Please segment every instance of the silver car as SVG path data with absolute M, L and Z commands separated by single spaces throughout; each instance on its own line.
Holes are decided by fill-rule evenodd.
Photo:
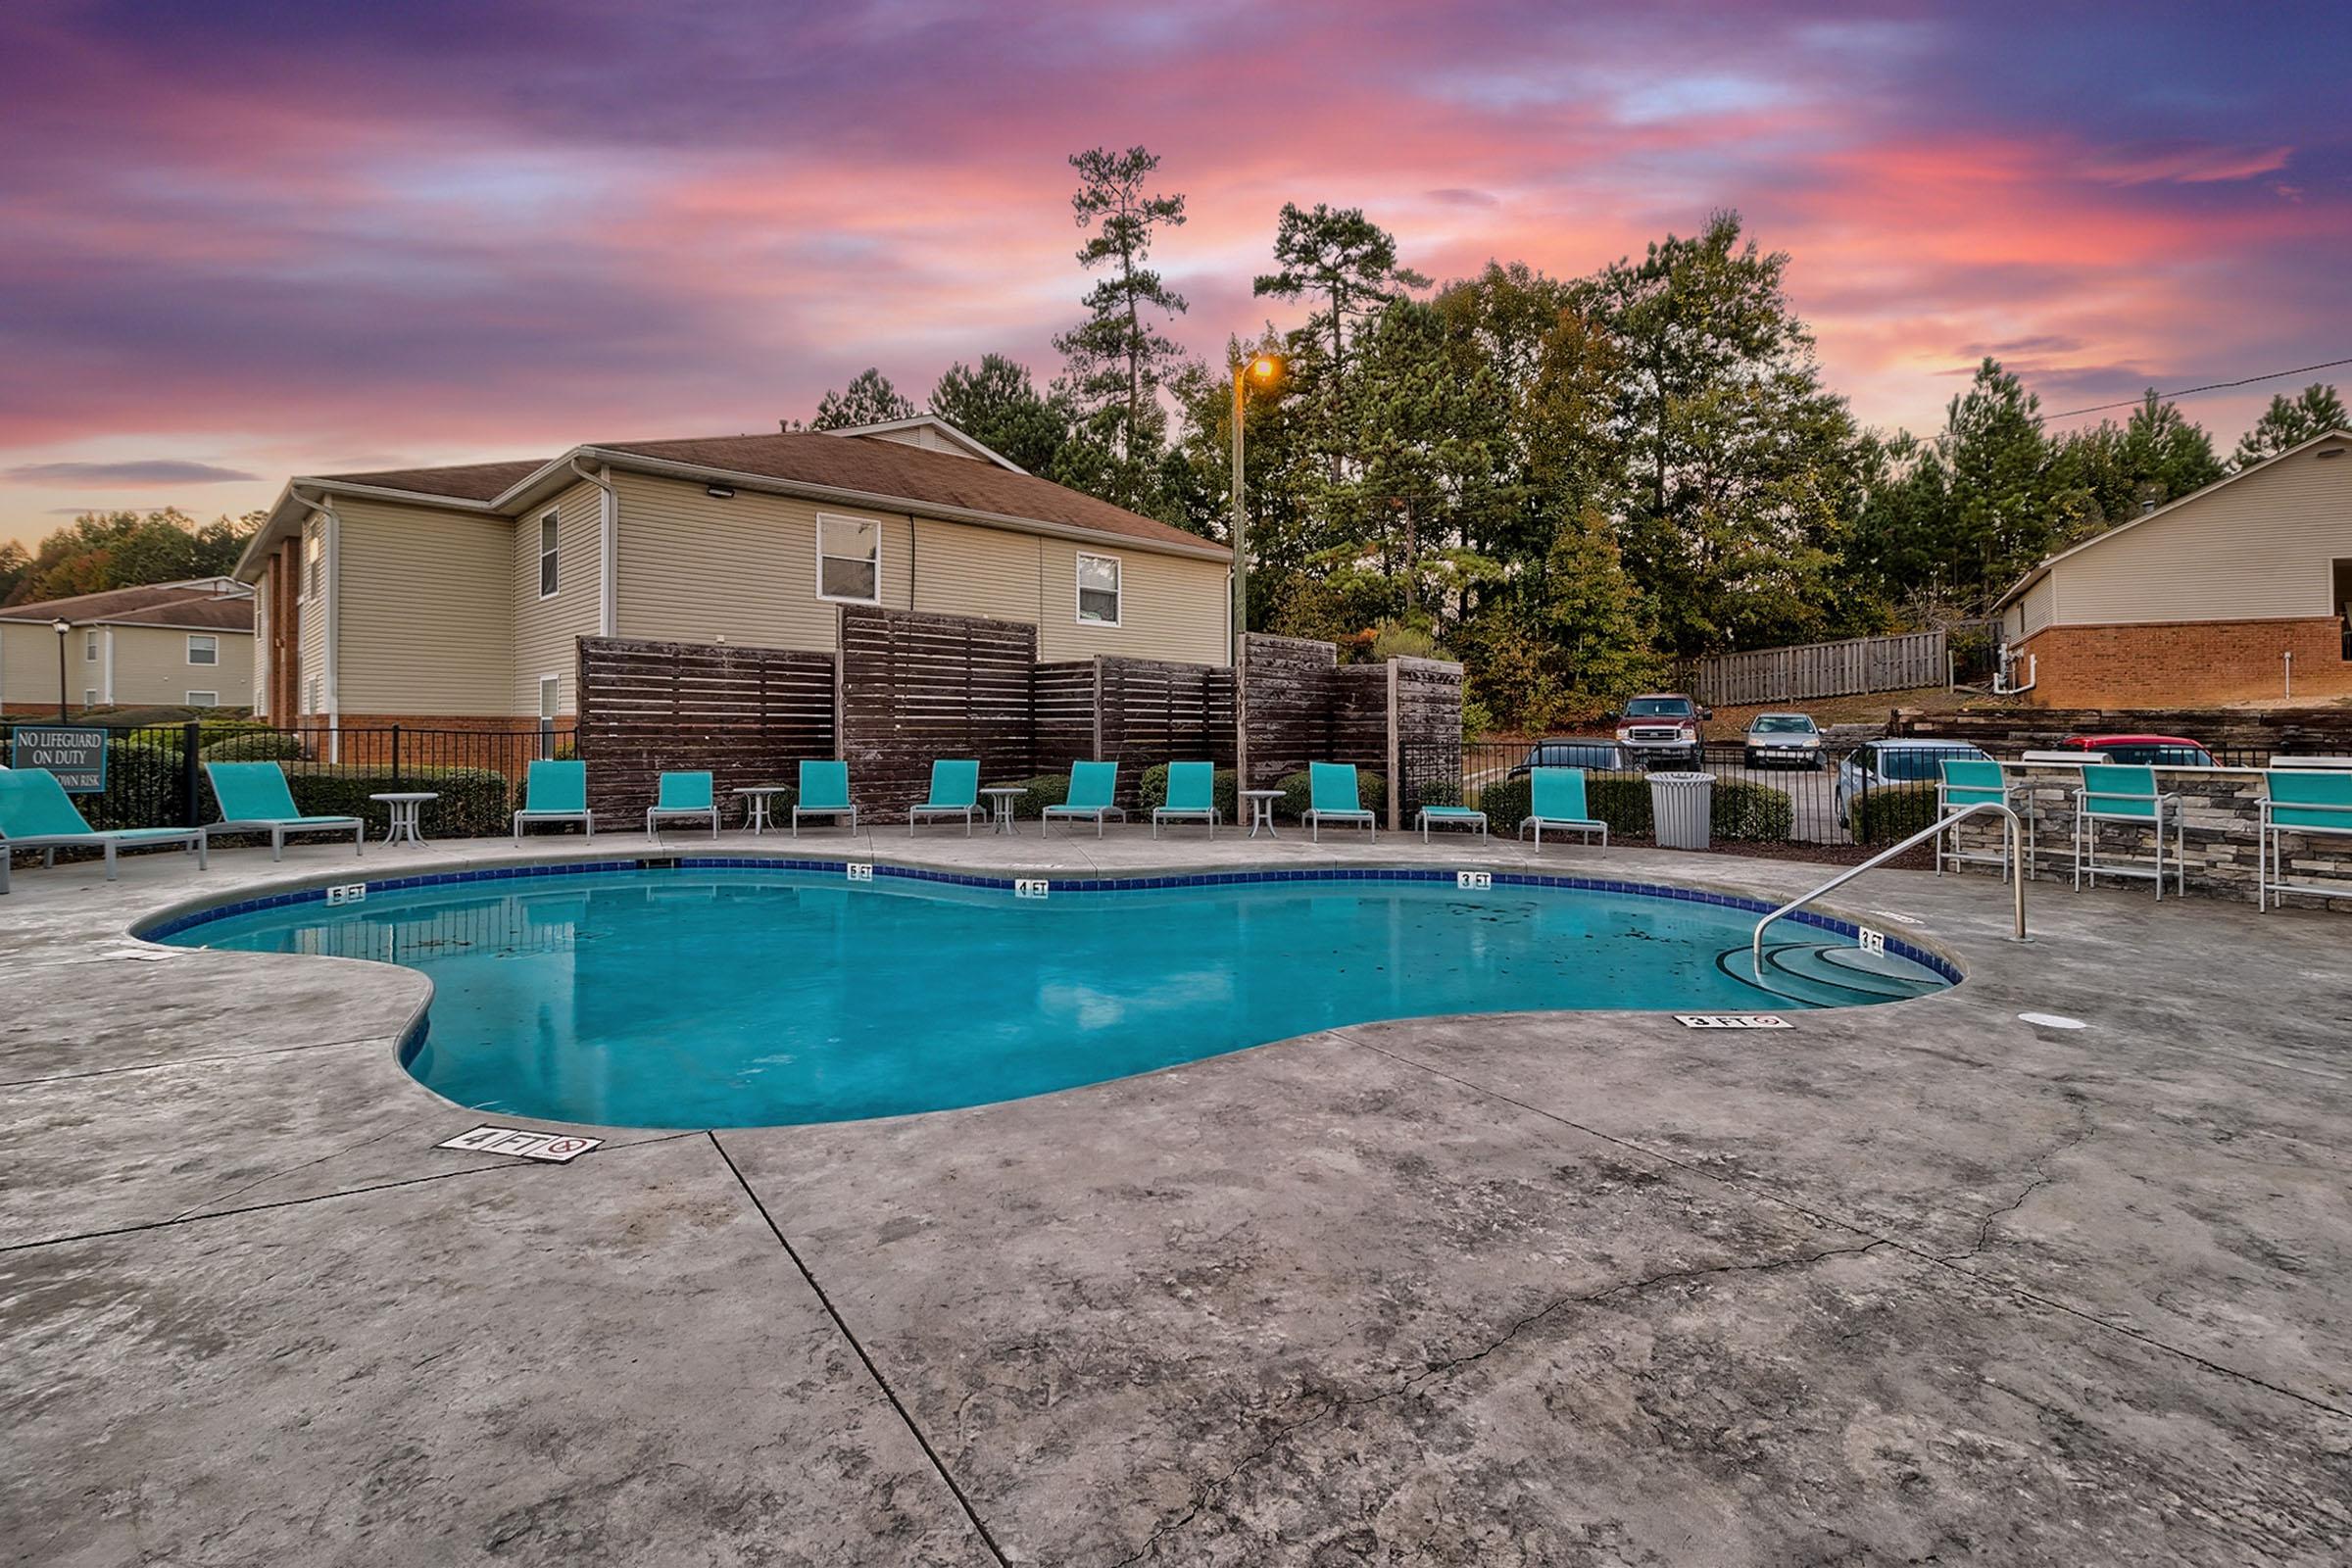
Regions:
M 1743 761 L 1748 768 L 1793 765 L 1818 770 L 1825 762 L 1824 739 L 1811 715 L 1799 712 L 1767 712 L 1756 715 L 1743 734 Z

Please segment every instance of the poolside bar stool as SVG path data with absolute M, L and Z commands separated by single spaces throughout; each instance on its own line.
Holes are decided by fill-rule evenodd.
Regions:
M 2153 877 L 2157 901 L 2161 901 L 2166 859 L 2165 832 L 2169 823 L 2175 836 L 2173 857 L 2177 895 L 2185 893 L 2184 815 L 2180 795 L 2157 790 L 2152 766 L 2092 763 L 2083 767 L 2083 784 L 2074 791 L 2074 886 L 2080 891 L 2086 872 L 2093 887 L 2101 870 L 2112 876 Z M 2097 836 L 2100 823 L 2121 823 L 2154 829 L 2154 854 L 2151 863 L 2101 863 L 2097 858 Z
M 1939 765 L 1937 819 L 1969 807 L 1987 803 L 2005 805 L 2018 814 L 2025 874 L 2030 881 L 2035 873 L 2034 798 L 2031 784 L 2009 781 L 2000 762 L 1988 760 L 1946 759 Z M 1936 872 L 1941 876 L 1948 865 L 1956 871 L 1962 864 L 1997 864 L 2005 881 L 2016 872 L 2007 850 L 2007 834 L 2003 833 L 2003 848 L 1999 854 L 1961 850 L 1957 823 L 1936 836 Z

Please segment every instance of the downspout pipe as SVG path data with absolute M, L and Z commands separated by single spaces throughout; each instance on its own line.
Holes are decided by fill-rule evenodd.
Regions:
M 292 498 L 323 520 L 323 581 L 320 599 L 322 662 L 329 762 L 340 762 L 340 724 L 339 663 L 337 640 L 337 604 L 339 592 L 340 517 L 333 508 L 331 494 L 315 501 L 295 490 Z M 297 554 L 297 571 L 308 568 Z
M 577 477 L 598 487 L 601 492 L 599 525 L 599 636 L 607 639 L 616 637 L 617 495 L 611 481 L 609 467 L 592 472 L 584 467 L 575 454 L 568 459 L 569 467 Z

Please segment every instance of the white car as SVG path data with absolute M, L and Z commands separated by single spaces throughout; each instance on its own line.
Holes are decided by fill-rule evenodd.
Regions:
M 1857 802 L 1872 791 L 1926 791 L 1932 800 L 1940 776 L 1941 761 L 1953 759 L 1990 760 L 1988 754 L 1973 744 L 1948 740 L 1895 737 L 1867 742 L 1843 759 L 1837 773 L 1835 796 L 1838 815 L 1851 827 Z
M 1811 715 L 1799 712 L 1767 712 L 1756 715 L 1743 734 L 1743 762 L 1749 769 L 1789 764 L 1818 770 L 1825 761 L 1824 739 Z

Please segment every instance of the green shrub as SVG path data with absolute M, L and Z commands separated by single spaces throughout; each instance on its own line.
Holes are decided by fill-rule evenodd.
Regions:
M 1301 821 L 1312 801 L 1311 771 L 1303 770 L 1279 779 L 1276 785 L 1283 793 L 1283 799 L 1277 803 L 1277 810 L 1284 820 Z M 1386 784 L 1383 775 L 1358 768 L 1358 793 L 1361 808 L 1377 813 L 1382 812 L 1386 803 Z
M 1740 842 L 1787 842 L 1793 833 L 1793 804 L 1784 791 L 1751 782 L 1717 778 L 1711 794 L 1711 835 L 1716 839 Z M 1586 775 L 1587 806 L 1593 817 L 1607 824 L 1613 838 L 1648 837 L 1655 831 L 1648 776 L 1640 773 L 1595 772 Z M 1532 810 L 1532 785 L 1525 776 L 1488 786 L 1479 800 L 1494 832 L 1512 833 Z
M 289 790 L 297 809 L 308 815 L 357 815 L 368 821 L 371 834 L 379 837 L 388 825 L 388 806 L 368 799 L 374 792 L 438 792 L 440 799 L 423 805 L 420 823 L 427 836 L 446 839 L 500 836 L 511 830 L 514 788 L 504 774 L 492 769 L 403 767 L 396 776 L 388 766 L 338 765 L 287 771 Z M 216 819 L 220 815 L 208 784 L 202 786 L 205 818 Z
M 242 730 L 218 739 L 208 740 L 200 754 L 203 760 L 219 761 L 300 760 L 304 755 L 302 744 L 296 736 L 269 729 Z
M 1141 813 L 1147 820 L 1151 811 L 1166 803 L 1168 764 L 1157 764 L 1145 770 L 1140 779 L 1139 792 Z M 1223 820 L 1230 823 L 1237 819 L 1238 794 L 1238 773 L 1232 768 L 1214 769 L 1212 784 L 1212 800 Z
M 1019 782 L 1023 792 L 1015 801 L 1015 817 L 1039 819 L 1045 808 L 1066 804 L 1069 782 L 1068 774 L 1062 773 L 1036 776 Z
M 1890 845 L 1929 826 L 1936 818 L 1937 789 L 1931 783 L 1872 787 L 1854 799 L 1847 817 L 1856 843 L 1864 845 Z

